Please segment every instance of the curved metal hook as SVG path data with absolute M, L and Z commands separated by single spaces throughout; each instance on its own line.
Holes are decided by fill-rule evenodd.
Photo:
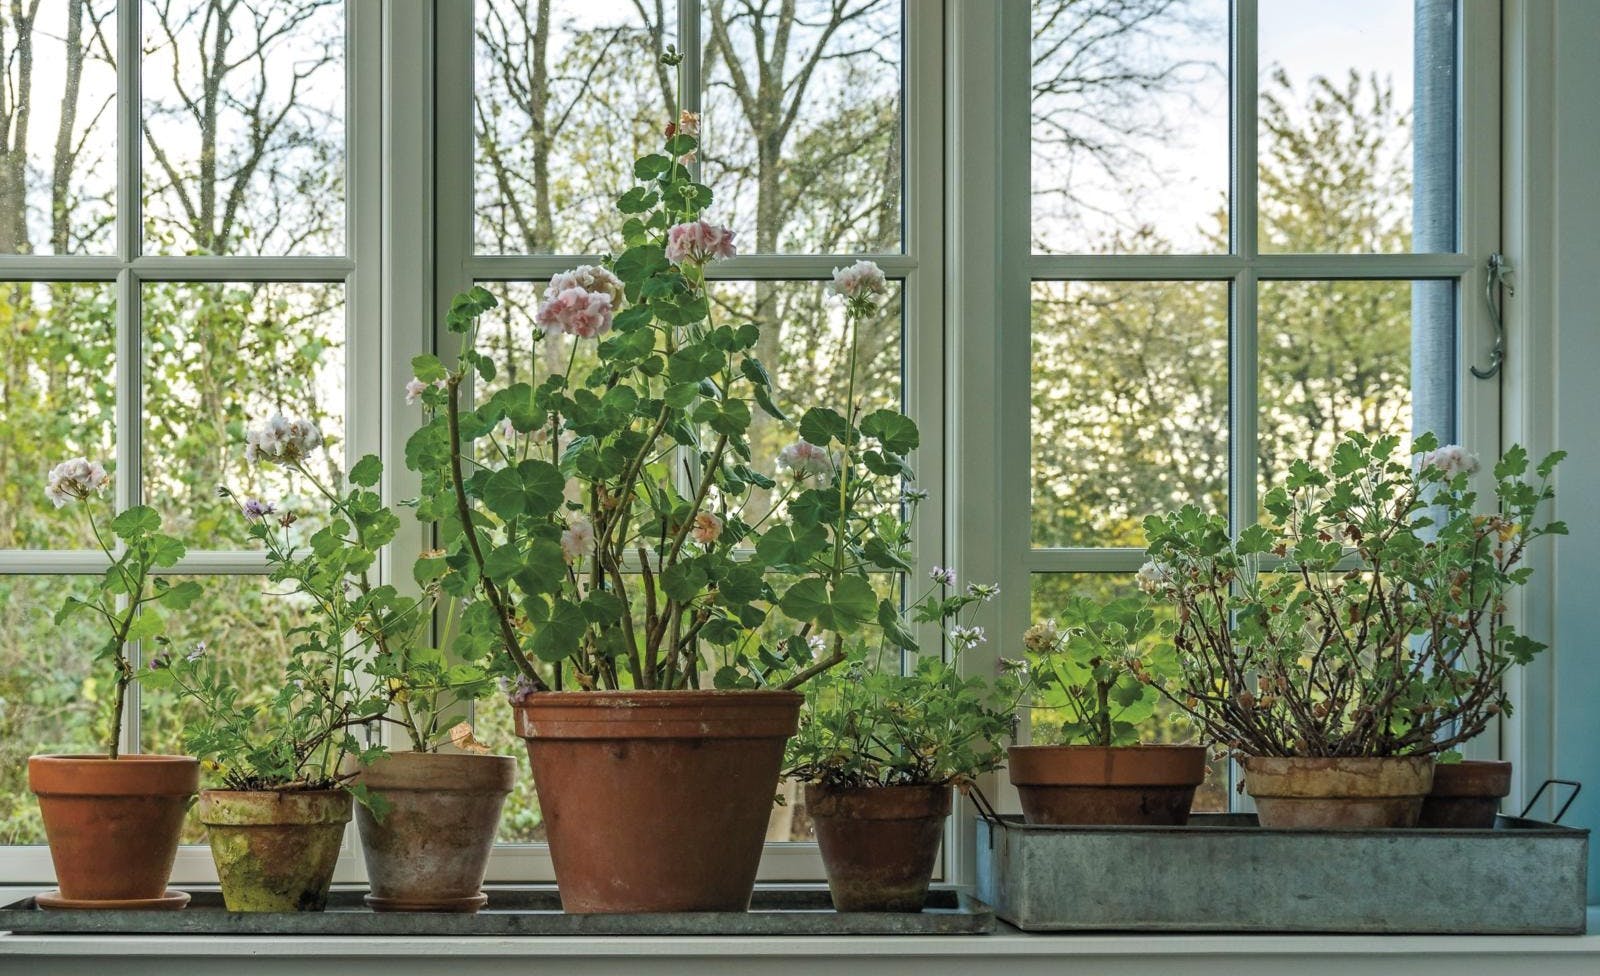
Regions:
M 1480 379 L 1491 379 L 1501 371 L 1505 357 L 1505 336 L 1502 295 L 1514 295 L 1514 288 L 1508 279 L 1512 271 L 1511 266 L 1501 253 L 1495 252 L 1488 257 L 1484 297 L 1495 333 L 1495 340 L 1490 352 L 1490 362 L 1486 368 L 1470 367 L 1471 374 Z

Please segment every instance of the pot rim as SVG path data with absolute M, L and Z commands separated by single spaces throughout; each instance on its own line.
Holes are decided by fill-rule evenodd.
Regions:
M 1104 788 L 1197 787 L 1204 781 L 1207 770 L 1205 746 L 1173 744 L 1140 744 L 1125 746 L 1008 746 L 1008 778 L 1018 788 L 1037 787 Z
M 158 754 L 131 754 L 112 759 L 103 754 L 43 754 L 28 757 L 27 775 L 30 792 L 40 796 L 190 796 L 199 789 L 199 761 L 193 757 Z
M 356 782 L 380 792 L 415 792 L 469 794 L 506 794 L 514 788 L 518 761 L 510 756 L 461 752 L 441 753 L 435 752 L 396 751 L 386 753 L 365 767 L 352 757 L 345 768 L 356 774 Z
M 804 696 L 796 691 L 762 689 L 733 691 L 665 690 L 610 692 L 541 692 L 513 706 L 516 733 L 529 742 L 556 740 L 680 739 L 706 740 L 713 739 L 787 738 L 795 733 Z
M 209 828 L 240 828 L 282 826 L 343 826 L 353 815 L 353 796 L 343 788 L 317 790 L 248 790 L 208 789 L 200 791 L 197 807 L 198 820 Z
M 882 786 L 833 786 L 816 782 L 803 783 L 807 813 L 815 820 L 839 819 L 885 821 L 941 820 L 948 816 L 952 807 L 953 783 L 935 784 L 901 784 Z
M 1434 760 L 1432 756 L 1407 755 L 1382 757 L 1247 757 L 1242 761 L 1245 773 L 1245 791 L 1254 797 L 1296 799 L 1419 797 L 1428 794 L 1433 780 Z

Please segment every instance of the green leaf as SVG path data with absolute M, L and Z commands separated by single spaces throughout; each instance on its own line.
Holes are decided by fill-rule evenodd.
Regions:
M 672 160 L 667 156 L 660 154 L 649 154 L 637 159 L 634 166 L 634 173 L 636 178 L 643 180 L 653 179 L 667 172 L 672 168 Z
M 173 610 L 185 610 L 203 595 L 203 587 L 199 582 L 192 580 L 185 580 L 166 589 L 160 593 L 159 600 L 162 605 Z
M 162 526 L 159 514 L 152 508 L 141 505 L 132 507 L 118 514 L 111 522 L 111 527 L 114 533 L 125 542 L 132 543 L 152 533 L 158 532 Z
M 503 519 L 511 519 L 524 514 L 538 518 L 553 514 L 562 503 L 565 479 L 554 465 L 540 459 L 528 459 L 513 468 L 500 469 L 490 476 L 483 490 L 484 504 L 496 515 Z
M 790 524 L 780 524 L 765 532 L 756 544 L 757 555 L 763 563 L 773 567 L 790 566 L 802 566 L 808 558 L 824 549 L 828 542 L 828 532 L 821 525 L 801 526 Z
M 437 356 L 429 354 L 414 356 L 411 363 L 414 376 L 420 381 L 430 384 L 447 379 L 449 374 Z
M 842 577 L 831 590 L 823 579 L 815 578 L 802 579 L 787 590 L 780 602 L 780 607 L 786 615 L 798 621 L 814 623 L 821 629 L 845 634 L 852 633 L 872 618 L 877 604 L 876 597 L 866 580 L 855 576 Z
M 704 557 L 697 557 L 667 567 L 660 577 L 663 592 L 670 598 L 680 603 L 685 603 L 695 598 L 706 589 L 710 581 L 708 569 Z
M 799 432 L 803 440 L 820 447 L 826 446 L 831 439 L 844 444 L 850 427 L 845 418 L 832 408 L 822 407 L 812 407 L 805 412 L 800 422 Z
M 880 409 L 869 414 L 861 420 L 860 429 L 864 436 L 875 438 L 881 443 L 885 450 L 894 454 L 905 455 L 916 449 L 920 441 L 918 429 L 913 421 L 896 410 Z
M 368 454 L 362 457 L 351 469 L 348 478 L 351 484 L 364 487 L 371 487 L 377 485 L 383 469 L 382 462 L 377 456 Z
M 580 606 L 565 599 L 558 599 L 552 608 L 549 617 L 536 625 L 530 649 L 540 660 L 551 663 L 561 662 L 578 650 L 588 626 L 588 620 Z

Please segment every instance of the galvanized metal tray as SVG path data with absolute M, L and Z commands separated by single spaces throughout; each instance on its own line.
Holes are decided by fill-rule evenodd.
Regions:
M 1585 927 L 1588 830 L 1502 816 L 1493 830 L 1431 829 L 1387 830 L 1292 830 L 1260 828 L 1253 815 L 1195 815 L 1187 827 L 1027 826 L 1017 816 L 977 821 L 978 895 L 1001 919 L 1027 931 L 1336 932 L 1353 933 L 1582 934 Z
M 319 913 L 231 913 L 225 910 L 217 888 L 185 887 L 193 894 L 189 908 L 179 911 L 68 911 L 39 909 L 31 897 L 0 908 L 0 930 L 16 933 L 198 935 L 616 936 L 974 935 L 991 933 L 996 925 L 993 910 L 961 889 L 934 887 L 922 913 L 835 913 L 825 887 L 758 888 L 748 913 L 722 912 L 610 915 L 563 914 L 554 886 L 486 886 L 488 907 L 475 915 L 432 913 L 373 913 L 363 903 L 364 888 L 333 890 L 327 911 Z

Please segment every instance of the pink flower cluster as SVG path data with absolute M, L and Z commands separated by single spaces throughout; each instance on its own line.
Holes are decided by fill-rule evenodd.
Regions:
M 800 440 L 782 449 L 778 456 L 778 464 L 791 472 L 797 480 L 803 481 L 815 477 L 824 477 L 833 471 L 833 459 L 825 449 L 804 440 Z
M 75 457 L 53 467 L 48 474 L 46 494 L 57 509 L 74 499 L 85 499 L 101 491 L 110 482 L 110 476 L 100 463 L 90 461 L 84 457 Z
M 835 293 L 847 299 L 865 300 L 874 295 L 884 294 L 888 289 L 884 273 L 875 262 L 868 260 L 861 260 L 847 267 L 833 269 L 833 288 Z
M 1459 474 L 1475 474 L 1481 468 L 1479 459 L 1458 445 L 1447 445 L 1420 455 L 1417 464 L 1419 470 L 1425 470 L 1431 467 L 1439 469 L 1452 482 Z
M 595 542 L 595 532 L 592 523 L 581 516 L 575 516 L 570 522 L 568 527 L 561 535 L 560 544 L 564 558 L 570 564 L 576 563 L 592 550 Z
M 689 262 L 703 264 L 713 260 L 732 258 L 736 255 L 734 230 L 702 220 L 675 225 L 669 229 L 665 255 L 668 260 L 679 265 Z
M 601 267 L 585 265 L 553 276 L 535 315 L 535 320 L 548 337 L 563 334 L 587 338 L 598 337 L 611 329 L 614 312 L 623 300 L 623 285 L 611 272 Z

